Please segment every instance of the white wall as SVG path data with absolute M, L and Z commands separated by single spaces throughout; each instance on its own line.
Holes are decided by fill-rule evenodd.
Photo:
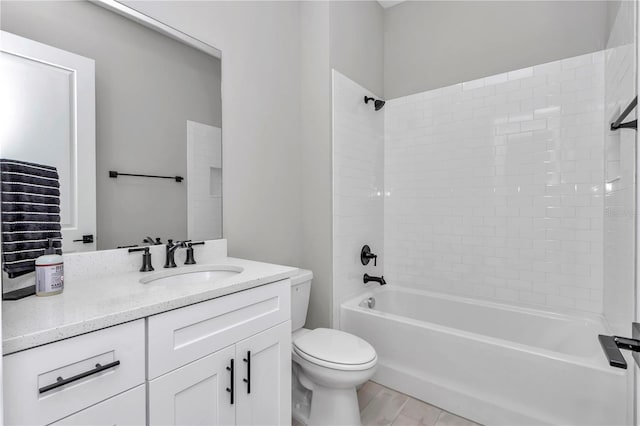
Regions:
M 128 1 L 124 3 L 222 50 L 223 184 L 223 232 L 229 243 L 229 254 L 233 256 L 294 265 L 300 265 L 302 244 L 301 233 L 302 228 L 300 122 L 300 5 L 294 2 L 203 2 L 173 1 L 161 2 Z
M 385 107 L 385 189 L 389 195 L 385 201 L 385 272 L 390 282 L 412 287 L 556 308 L 574 308 L 594 312 L 602 312 L 603 118 L 604 53 L 598 52 L 488 77 L 392 100 Z
M 605 181 L 606 187 L 604 225 L 604 314 L 612 328 L 612 332 L 622 335 L 631 335 L 631 325 L 634 315 L 635 210 L 636 146 L 636 132 L 629 130 L 620 130 L 613 132 L 606 130 L 605 137 Z M 613 26 L 605 54 L 605 123 L 614 121 L 636 95 L 635 68 L 636 63 L 634 18 L 635 14 L 635 2 L 625 2 L 621 4 Z M 635 113 L 628 120 L 635 118 Z
M 383 12 L 380 5 L 373 1 L 319 2 L 300 2 L 301 14 L 300 29 L 301 49 L 301 135 L 303 172 L 300 178 L 302 183 L 303 245 L 301 266 L 313 270 L 314 274 L 307 326 L 311 327 L 330 326 L 332 319 L 333 289 L 340 284 L 333 282 L 334 259 L 332 242 L 333 232 L 332 201 L 331 72 L 333 68 L 344 73 L 377 93 L 381 93 L 383 81 L 383 39 L 382 32 Z
M 330 3 L 330 52 L 331 68 L 335 69 L 359 84 L 367 88 L 380 96 L 384 95 L 384 10 L 377 1 L 335 1 Z
M 383 274 L 384 245 L 384 110 L 375 111 L 372 103 L 364 104 L 363 95 L 377 96 L 335 70 L 333 76 L 333 299 L 333 327 L 339 327 L 339 309 L 342 302 L 376 283 L 370 283 L 365 287 L 363 280 L 363 273 L 378 276 Z M 368 244 L 373 252 L 379 256 L 376 267 L 372 259 L 368 266 L 363 266 L 360 259 L 360 252 L 363 244 Z
M 306 326 L 313 328 L 321 326 L 328 327 L 331 323 L 332 295 L 332 236 L 331 139 L 331 83 L 329 67 L 330 58 L 329 35 L 329 2 L 301 2 L 300 34 L 302 47 L 301 52 L 301 142 L 303 171 L 300 177 L 302 184 L 302 238 L 303 244 L 301 266 L 312 270 L 314 274 Z
M 386 98 L 393 98 L 538 64 L 596 51 L 604 48 L 608 33 L 607 26 L 607 1 L 408 1 L 386 10 L 384 23 L 385 43 L 384 74 Z
M 129 5 L 222 50 L 224 201 L 224 235 L 229 241 L 230 255 L 302 266 L 314 270 L 314 277 L 308 321 L 310 327 L 330 326 L 332 298 L 331 106 L 331 68 L 346 69 L 350 74 L 378 85 L 382 82 L 382 40 L 378 26 L 382 21 L 382 8 L 375 2 L 354 2 L 343 5 L 325 2 L 160 2 L 126 1 Z M 350 54 L 360 49 L 363 54 Z

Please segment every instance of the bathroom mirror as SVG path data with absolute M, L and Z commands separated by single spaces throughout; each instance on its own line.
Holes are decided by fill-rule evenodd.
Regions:
M 60 221 L 64 253 L 142 245 L 144 237 L 181 240 L 222 239 L 221 53 L 217 49 L 114 1 L 54 1 L 2 1 L 0 49 L 3 124 L 0 133 L 1 158 L 56 167 L 60 189 Z

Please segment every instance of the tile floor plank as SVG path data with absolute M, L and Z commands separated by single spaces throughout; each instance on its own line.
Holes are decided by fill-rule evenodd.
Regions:
M 367 381 L 358 391 L 358 395 L 359 411 L 362 412 L 363 410 L 378 393 L 382 391 L 384 387 L 372 381 Z
M 443 411 L 438 408 L 418 400 L 411 398 L 410 397 L 400 414 L 403 416 L 417 421 L 419 425 L 430 426 L 434 426 Z
M 478 424 L 464 418 L 455 415 L 448 412 L 443 411 L 436 423 L 436 426 L 478 426 Z
M 357 394 L 361 417 L 362 426 L 482 426 L 478 424 L 406 395 L 369 380 L 360 388 Z M 304 426 L 297 422 L 292 419 L 292 426 Z
M 408 417 L 402 414 L 400 414 L 395 420 L 392 425 L 393 426 L 422 426 L 422 423 L 418 420 Z
M 361 419 L 363 426 L 390 426 L 398 416 L 409 398 L 408 396 L 387 388 L 383 388 L 366 406 L 361 413 Z

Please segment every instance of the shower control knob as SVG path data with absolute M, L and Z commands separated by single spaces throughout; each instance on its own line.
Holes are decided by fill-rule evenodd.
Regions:
M 369 264 L 370 260 L 373 259 L 374 261 L 374 266 L 377 266 L 377 255 L 371 252 L 371 250 L 369 246 L 368 245 L 364 245 L 361 250 L 360 258 L 361 260 L 362 265 L 366 265 Z

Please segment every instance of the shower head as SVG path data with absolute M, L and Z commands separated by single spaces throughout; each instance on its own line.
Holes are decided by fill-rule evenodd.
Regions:
M 368 104 L 370 100 L 371 101 L 374 101 L 374 106 L 376 111 L 378 111 L 383 108 L 384 104 L 385 106 L 385 101 L 383 100 L 377 100 L 372 97 L 369 97 L 365 95 L 364 100 L 365 104 Z

